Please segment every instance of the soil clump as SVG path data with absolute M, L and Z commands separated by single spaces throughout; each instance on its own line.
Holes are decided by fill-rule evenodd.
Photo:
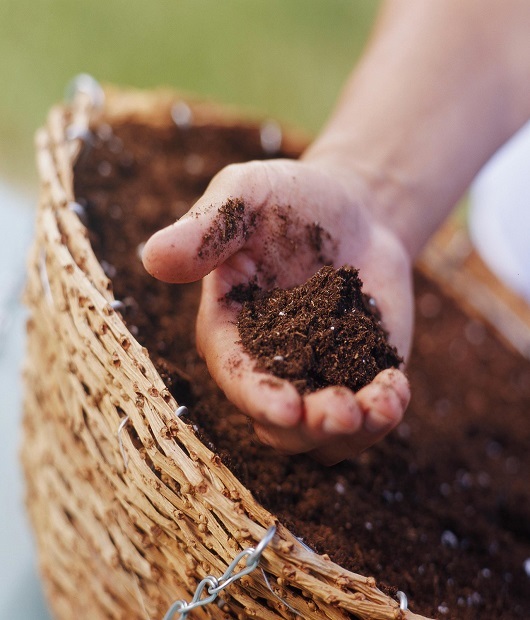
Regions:
M 244 202 L 240 199 L 236 199 L 230 198 L 219 208 L 218 213 L 210 228 L 203 236 L 201 245 L 197 254 L 201 258 L 206 257 L 212 254 L 216 256 L 220 254 L 228 243 L 232 240 L 241 237 L 245 240 L 248 239 L 257 225 L 258 217 L 256 212 L 252 212 L 248 215 Z
M 413 611 L 441 619 L 466 620 L 493 618 L 500 620 L 527 619 L 530 615 L 530 579 L 526 563 L 530 555 L 530 423 L 530 362 L 506 349 L 484 325 L 472 319 L 425 277 L 416 273 L 417 330 L 408 371 L 414 396 L 405 420 L 395 432 L 355 460 L 326 469 L 306 456 L 284 457 L 257 443 L 246 419 L 220 394 L 195 350 L 193 332 L 201 285 L 166 285 L 146 275 L 136 249 L 152 232 L 182 216 L 202 193 L 212 176 L 228 163 L 266 157 L 260 142 L 259 127 L 169 127 L 156 129 L 130 122 L 114 126 L 111 138 L 99 141 L 80 158 L 74 175 L 76 199 L 85 205 L 91 237 L 97 256 L 112 274 L 115 296 L 125 302 L 124 318 L 132 334 L 144 345 L 179 403 L 186 405 L 203 441 L 221 457 L 253 495 L 309 546 L 351 570 L 376 577 L 379 586 L 393 593 L 397 587 L 407 593 Z
M 238 316 L 238 328 L 243 347 L 256 361 L 256 368 L 292 382 L 299 392 L 303 394 L 334 385 L 343 385 L 356 392 L 372 381 L 381 370 L 399 366 L 402 361 L 395 348 L 389 344 L 373 299 L 362 292 L 362 282 L 356 269 L 346 266 L 336 270 L 330 266 L 324 266 L 303 285 L 287 290 L 278 288 L 265 292 L 248 287 L 249 298 L 245 300 Z

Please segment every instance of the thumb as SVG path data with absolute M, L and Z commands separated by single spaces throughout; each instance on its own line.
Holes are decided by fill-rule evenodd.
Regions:
M 166 282 L 181 283 L 199 280 L 209 273 L 243 247 L 258 225 L 261 206 L 266 202 L 269 192 L 269 186 L 264 168 L 268 165 L 264 162 L 250 162 L 243 164 L 234 164 L 226 167 L 213 178 L 206 191 L 188 213 L 175 223 L 155 233 L 145 244 L 142 255 L 143 264 L 147 271 L 155 277 Z

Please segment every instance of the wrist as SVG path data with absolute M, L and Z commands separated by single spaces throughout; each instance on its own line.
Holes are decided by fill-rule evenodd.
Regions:
M 378 164 L 375 158 L 357 157 L 349 145 L 342 145 L 340 139 L 324 137 L 315 142 L 301 157 L 304 161 L 324 171 L 344 186 L 348 192 L 356 201 L 360 201 L 365 209 L 378 225 L 386 229 L 393 234 L 403 247 L 412 262 L 418 254 L 429 237 L 420 214 L 421 202 L 418 197 L 419 192 L 412 178 L 404 172 L 385 163 Z

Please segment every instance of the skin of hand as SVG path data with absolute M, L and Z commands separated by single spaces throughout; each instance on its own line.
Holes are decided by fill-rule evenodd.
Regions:
M 397 237 L 373 216 L 368 194 L 361 177 L 334 175 L 322 164 L 309 161 L 278 160 L 229 165 L 213 179 L 205 194 L 184 217 L 171 226 L 158 232 L 146 243 L 143 253 L 144 266 L 152 275 L 164 281 L 181 283 L 203 279 L 201 302 L 197 322 L 197 346 L 215 380 L 230 400 L 253 420 L 256 434 L 261 441 L 285 453 L 309 452 L 321 462 L 330 465 L 357 454 L 380 439 L 400 422 L 410 397 L 408 382 L 401 371 L 392 369 L 381 372 L 373 382 L 355 394 L 346 388 L 330 387 L 302 397 L 289 382 L 282 380 L 280 386 L 271 386 L 266 374 L 254 371 L 254 363 L 240 346 L 236 322 L 239 304 L 226 301 L 225 296 L 234 286 L 247 283 L 256 277 L 259 285 L 289 287 L 302 283 L 322 266 L 321 258 L 337 267 L 347 263 L 359 269 L 365 291 L 375 298 L 392 342 L 403 357 L 409 353 L 413 317 L 410 258 Z M 204 238 L 219 228 L 219 211 L 230 197 L 242 201 L 245 207 L 243 222 L 234 236 L 213 251 L 205 251 Z M 322 252 L 317 257 L 304 232 L 316 222 L 325 230 Z
M 376 200 L 373 204 L 378 216 L 400 238 L 411 257 L 416 257 L 430 237 L 464 193 L 482 166 L 530 117 L 530 1 L 522 0 L 390 0 L 383 4 L 367 48 L 346 84 L 334 112 L 306 155 L 314 161 L 323 160 L 328 167 L 361 173 Z

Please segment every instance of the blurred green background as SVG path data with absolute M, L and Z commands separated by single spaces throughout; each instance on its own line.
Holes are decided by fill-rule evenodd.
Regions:
M 0 0 L 0 180 L 35 185 L 32 138 L 35 130 L 44 120 L 49 107 L 63 96 L 65 86 L 75 73 L 88 72 L 101 81 L 148 88 L 168 85 L 221 101 L 242 105 L 315 133 L 329 113 L 344 81 L 364 45 L 379 4 L 376 0 L 155 0 L 150 2 L 138 0 Z

